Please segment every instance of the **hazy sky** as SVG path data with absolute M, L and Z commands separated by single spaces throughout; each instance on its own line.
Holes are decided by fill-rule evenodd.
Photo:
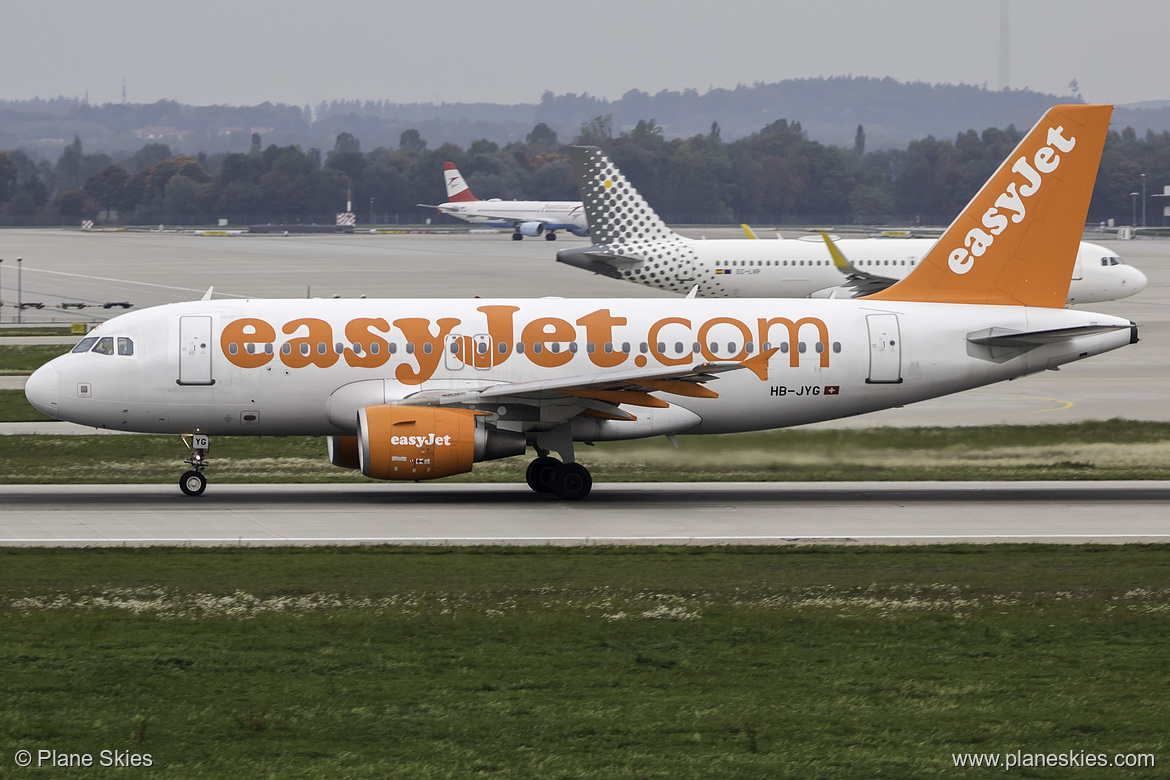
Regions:
M 139 104 L 167 98 L 190 104 L 250 105 L 266 101 L 302 105 L 340 98 L 400 102 L 537 102 L 544 91 L 586 93 L 615 100 L 627 91 L 723 87 L 804 77 L 848 75 L 1000 87 L 1000 0 L 799 0 L 672 0 L 581 0 L 577 2 L 346 0 L 35 0 L 0 0 L 0 16 L 6 33 L 0 51 L 0 99 L 88 97 L 92 103 L 120 102 L 125 79 L 127 101 Z M 1121 103 L 1170 98 L 1170 71 L 1163 64 L 1170 21 L 1169 0 L 1010 0 L 1010 85 L 1066 96 L 1073 78 L 1088 102 Z

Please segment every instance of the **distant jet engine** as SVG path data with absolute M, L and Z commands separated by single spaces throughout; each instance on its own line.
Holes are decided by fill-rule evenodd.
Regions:
M 524 236 L 531 237 L 537 237 L 543 234 L 545 226 L 543 222 L 533 221 L 521 222 L 517 227 L 517 231 Z

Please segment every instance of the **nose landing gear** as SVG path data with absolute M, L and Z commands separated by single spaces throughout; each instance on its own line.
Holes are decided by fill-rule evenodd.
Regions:
M 191 453 L 183 462 L 190 465 L 191 469 L 185 472 L 179 479 L 179 487 L 185 495 L 193 497 L 201 495 L 206 488 L 207 481 L 202 472 L 207 465 L 206 456 L 210 447 L 209 436 L 205 434 L 192 434 L 189 441 L 185 435 L 183 438 Z

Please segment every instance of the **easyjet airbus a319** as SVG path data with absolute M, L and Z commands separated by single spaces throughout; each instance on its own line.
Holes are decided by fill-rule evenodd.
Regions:
M 866 299 L 812 299 L 204 300 L 156 307 L 113 318 L 31 376 L 25 389 L 31 404 L 52 416 L 100 428 L 191 435 L 190 469 L 179 479 L 184 493 L 202 493 L 210 436 L 313 435 L 327 437 L 331 462 L 380 480 L 422 480 L 466 472 L 478 461 L 536 452 L 526 477 L 531 488 L 567 499 L 583 499 L 593 483 L 588 471 L 574 460 L 575 443 L 769 429 L 849 416 L 924 400 L 1048 369 L 1134 343 L 1137 326 L 1125 319 L 1064 308 L 1074 259 L 1109 121 L 1111 106 L 1059 106 L 1046 113 L 908 278 Z

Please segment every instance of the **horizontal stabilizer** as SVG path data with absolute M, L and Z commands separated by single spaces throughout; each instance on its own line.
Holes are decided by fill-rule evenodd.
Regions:
M 596 252 L 585 251 L 580 253 L 591 260 L 603 262 L 616 267 L 623 268 L 633 267 L 641 263 L 645 262 L 645 258 L 636 256 L 619 254 L 604 251 Z
M 636 254 L 624 254 L 618 253 L 609 248 L 593 245 L 589 247 L 571 247 L 557 251 L 556 261 L 612 278 L 622 279 L 622 271 L 635 267 L 645 260 Z
M 991 347 L 1030 348 L 1067 341 L 1081 337 L 1114 331 L 1127 326 L 1117 325 L 1090 325 L 1069 328 L 1033 331 L 1015 331 L 1006 328 L 994 327 L 986 330 L 968 334 L 967 339 L 970 343 Z M 1137 343 L 1136 326 L 1131 322 L 1129 326 L 1133 334 L 1130 343 Z

